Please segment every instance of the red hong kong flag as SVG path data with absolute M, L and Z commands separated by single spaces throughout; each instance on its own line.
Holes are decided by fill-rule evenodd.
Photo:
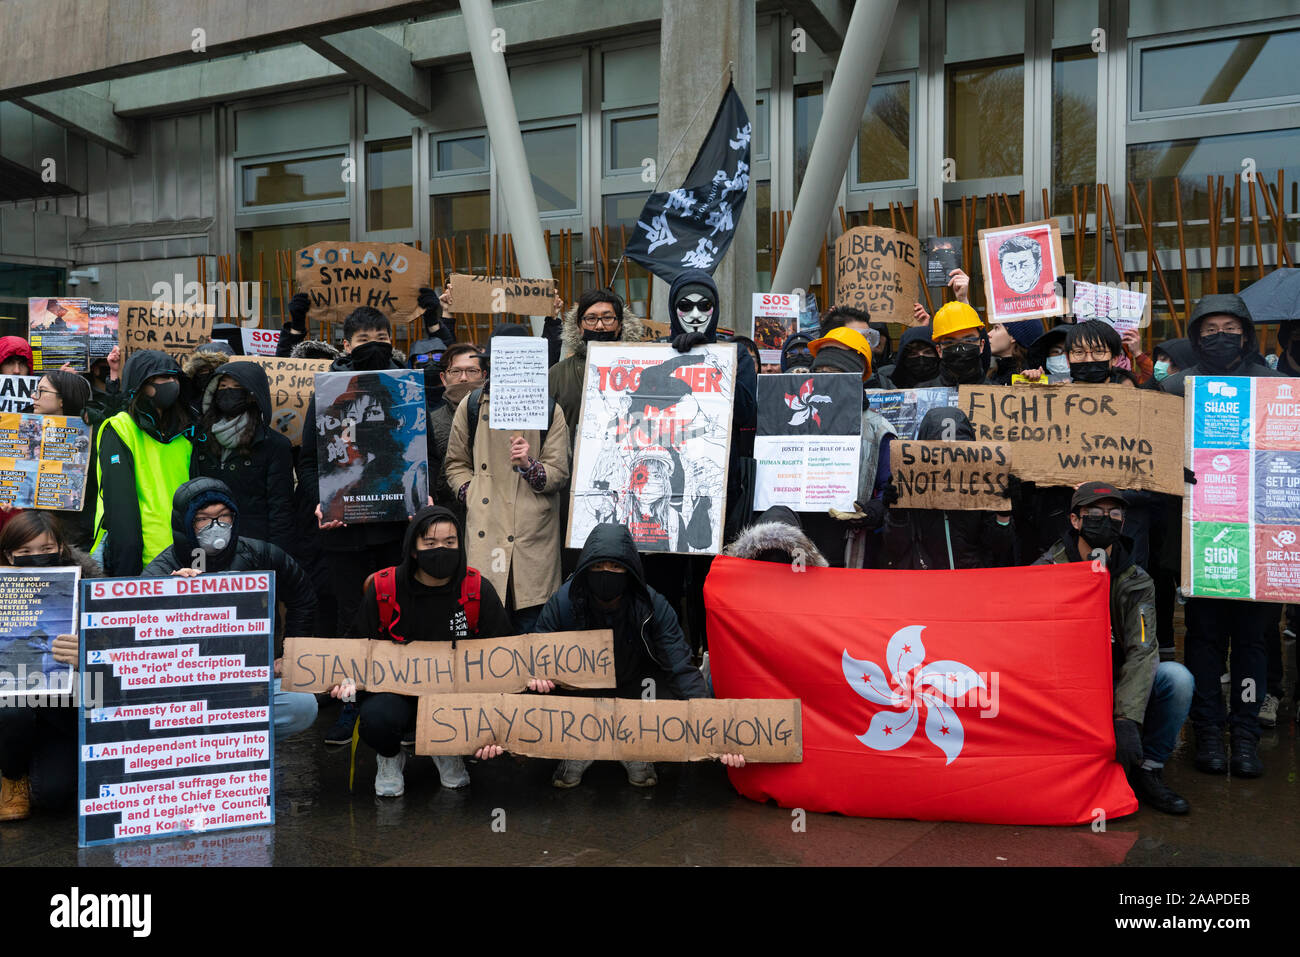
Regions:
M 870 817 L 1034 825 L 1070 825 L 1130 814 L 1138 807 L 1115 755 L 1108 574 L 1087 563 L 963 571 L 882 571 L 801 567 L 721 556 L 714 561 L 704 587 L 712 676 L 718 698 L 798 698 L 802 700 L 803 763 L 754 765 L 728 770 L 734 787 L 751 799 L 810 810 Z

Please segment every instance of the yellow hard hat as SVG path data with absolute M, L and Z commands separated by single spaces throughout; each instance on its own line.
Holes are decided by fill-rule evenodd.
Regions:
M 979 329 L 984 325 L 975 309 L 968 304 L 956 300 L 945 304 L 933 316 L 931 339 L 937 340 L 943 337 L 970 329 Z
M 826 336 L 810 343 L 808 347 L 814 358 L 824 345 L 832 342 L 860 353 L 865 358 L 864 381 L 872 375 L 872 364 L 873 356 L 871 344 L 861 332 L 841 326 L 831 330 Z

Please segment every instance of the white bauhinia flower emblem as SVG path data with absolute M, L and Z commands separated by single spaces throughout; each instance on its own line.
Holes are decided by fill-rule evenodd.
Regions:
M 887 645 L 886 664 L 891 670 L 892 686 L 883 669 L 873 662 L 855 659 L 845 649 L 842 656 L 843 673 L 850 686 L 866 700 L 896 710 L 882 710 L 873 715 L 867 733 L 856 736 L 865 746 L 882 751 L 895 750 L 908 742 L 916 731 L 924 711 L 926 736 L 946 755 L 946 765 L 952 763 L 960 753 L 964 742 L 964 729 L 954 709 L 944 698 L 961 698 L 973 690 L 987 687 L 982 678 L 968 666 L 954 660 L 943 660 L 924 664 L 925 650 L 919 637 L 925 626 L 914 625 L 897 630 Z

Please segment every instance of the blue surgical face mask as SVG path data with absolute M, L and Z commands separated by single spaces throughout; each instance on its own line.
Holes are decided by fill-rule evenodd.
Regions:
M 1170 361 L 1165 358 L 1154 363 L 1153 376 L 1156 381 L 1163 381 L 1170 373 Z
M 1068 357 L 1064 354 L 1060 355 L 1052 356 L 1047 357 L 1045 365 L 1048 373 L 1053 374 L 1065 374 L 1069 372 L 1069 366 Z

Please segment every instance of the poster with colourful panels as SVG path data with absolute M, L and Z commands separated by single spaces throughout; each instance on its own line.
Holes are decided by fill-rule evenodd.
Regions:
M 1278 602 L 1300 601 L 1300 379 L 1198 376 L 1187 379 L 1185 408 L 1187 464 L 1197 479 L 1184 496 L 1183 591 L 1187 595 Z

